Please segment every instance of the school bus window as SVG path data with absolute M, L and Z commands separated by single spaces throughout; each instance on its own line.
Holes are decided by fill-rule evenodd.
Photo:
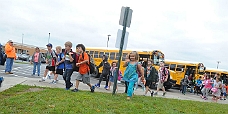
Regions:
M 174 70 L 175 71 L 176 64 L 171 64 L 170 66 L 170 70 Z
M 105 52 L 105 55 L 109 57 L 109 52 Z
M 110 58 L 111 60 L 115 60 L 115 52 L 111 52 L 110 54 Z
M 164 66 L 169 69 L 169 64 L 165 64 Z
M 100 52 L 99 54 L 99 58 L 102 58 L 104 54 L 104 52 Z
M 114 59 L 118 60 L 119 58 L 119 53 L 116 53 L 116 58 Z
M 98 51 L 95 51 L 94 54 L 94 58 L 98 58 L 99 56 L 98 55 Z
M 122 57 L 122 61 L 126 61 L 125 60 L 127 53 L 123 53 Z
M 216 73 L 214 72 L 211 73 L 211 78 L 215 78 L 214 77 Z
M 94 51 L 90 51 L 90 54 L 93 58 Z
M 184 65 L 177 65 L 176 71 L 184 71 Z

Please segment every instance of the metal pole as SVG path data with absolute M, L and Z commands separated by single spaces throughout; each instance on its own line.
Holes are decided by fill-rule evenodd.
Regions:
M 122 52 L 123 48 L 125 35 L 126 31 L 126 27 L 127 23 L 128 14 L 130 7 L 126 7 L 125 12 L 123 26 L 124 24 L 123 28 L 121 40 L 119 54 L 120 54 L 118 60 L 118 67 L 116 71 L 117 71 L 114 75 L 114 81 L 113 90 L 113 94 L 115 94 L 116 90 L 117 82 L 117 78 L 119 74 L 119 70 L 122 56 Z
M 108 48 L 109 36 L 110 36 L 112 35 L 108 35 L 107 45 L 107 49 Z
M 50 32 L 49 35 L 48 42 L 49 44 L 50 36 Z
M 23 52 L 23 38 L 24 34 L 22 32 L 22 40 L 21 51 L 21 55 Z
M 220 61 L 217 61 L 217 70 L 220 62 Z

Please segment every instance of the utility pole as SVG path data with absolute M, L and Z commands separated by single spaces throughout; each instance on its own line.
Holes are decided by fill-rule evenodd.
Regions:
M 107 46 L 107 50 L 108 48 L 109 37 L 112 35 L 108 35 Z
M 21 54 L 23 54 L 23 38 L 24 34 L 22 32 L 22 41 L 21 50 Z
M 217 70 L 220 62 L 221 63 L 220 61 L 217 61 Z
M 49 35 L 48 42 L 49 44 L 50 36 L 50 32 Z

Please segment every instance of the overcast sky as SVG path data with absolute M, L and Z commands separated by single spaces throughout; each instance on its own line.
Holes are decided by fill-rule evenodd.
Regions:
M 0 43 L 4 43 L 11 39 L 16 42 L 22 42 L 22 34 L 24 34 L 24 43 L 44 47 L 48 42 L 48 35 L 50 32 L 50 42 L 55 46 L 59 45 L 63 46 L 64 42 L 72 40 L 74 48 L 79 43 L 83 43 L 87 47 L 106 47 L 108 34 L 110 34 L 109 48 L 114 48 L 118 29 L 123 29 L 119 24 L 120 12 L 122 6 L 129 6 L 133 11 L 131 25 L 127 30 L 129 33 L 127 49 L 138 49 L 153 50 L 158 49 L 164 52 L 166 59 L 183 60 L 199 62 L 203 62 L 206 67 L 216 68 L 217 64 L 217 61 L 221 61 L 219 68 L 224 69 L 228 69 L 228 62 L 227 55 L 228 49 L 227 45 L 228 29 L 228 0 L 193 0 L 189 1 L 179 0 L 153 0 L 134 2 L 131 0 L 51 0 L 0 0 Z

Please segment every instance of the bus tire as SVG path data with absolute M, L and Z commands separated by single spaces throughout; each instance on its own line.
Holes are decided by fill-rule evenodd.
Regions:
M 95 66 L 95 72 L 91 74 L 91 76 L 97 78 L 99 75 L 99 68 L 98 70 Z

